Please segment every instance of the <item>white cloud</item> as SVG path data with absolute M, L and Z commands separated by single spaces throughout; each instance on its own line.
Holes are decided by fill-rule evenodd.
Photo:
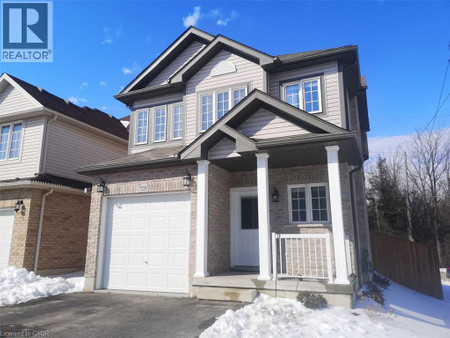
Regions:
M 88 83 L 87 82 L 83 82 L 80 86 L 79 88 L 82 90 L 88 86 Z
M 67 99 L 71 102 L 75 104 L 83 103 L 87 103 L 88 101 L 87 99 L 80 97 L 71 96 Z
M 107 107 L 106 106 L 102 106 L 101 109 L 102 111 L 106 111 L 107 109 Z
M 199 20 L 201 16 L 201 7 L 197 6 L 195 7 L 194 8 L 194 12 L 186 17 L 183 17 L 183 23 L 186 28 L 190 26 L 195 26 Z
M 99 84 L 101 86 L 106 86 L 106 82 L 104 81 L 100 81 Z
M 79 98 L 79 100 L 78 98 L 79 102 L 83 103 L 87 103 L 89 101 L 87 99 L 83 98 Z
M 376 159 L 379 156 L 386 158 L 390 158 L 394 156 L 397 152 L 401 152 L 405 150 L 408 150 L 408 146 L 413 142 L 414 134 L 407 134 L 403 135 L 388 136 L 372 137 L 368 137 L 369 157 L 369 162 Z
M 213 18 L 220 17 L 221 13 L 218 9 L 213 9 L 209 11 L 208 16 Z
M 76 97 L 72 96 L 71 95 L 68 99 L 69 101 L 75 104 L 79 103 L 78 102 L 78 99 Z
M 220 18 L 222 19 L 217 20 L 216 24 L 220 26 L 227 26 L 229 22 L 230 22 L 235 19 L 238 15 L 238 12 L 235 10 L 233 10 L 230 15 L 231 16 L 227 17 L 224 19 Z
M 139 66 L 137 62 L 133 62 L 133 65 L 130 67 L 122 67 L 122 70 L 123 74 L 127 75 L 132 74 L 138 72 L 141 67 Z
M 102 44 L 111 44 L 113 42 L 112 38 L 111 29 L 108 27 L 103 27 L 103 39 L 101 43 Z

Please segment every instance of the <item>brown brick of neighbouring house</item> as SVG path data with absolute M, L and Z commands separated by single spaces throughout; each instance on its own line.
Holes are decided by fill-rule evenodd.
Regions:
M 72 269 L 83 270 L 85 262 L 90 201 L 90 195 L 77 195 L 58 192 L 54 192 L 46 198 L 43 226 L 41 240 L 38 266 L 38 270 L 57 269 Z
M 196 181 L 197 165 L 189 165 L 187 166 L 180 166 L 129 171 L 102 175 L 102 179 L 106 182 L 106 189 L 104 196 L 122 196 L 144 194 L 150 194 L 168 192 L 191 192 L 191 215 L 189 261 L 189 276 L 194 275 L 195 265 L 196 220 Z M 88 239 L 85 271 L 86 283 L 85 290 L 93 290 L 95 281 L 98 255 L 99 232 L 101 221 L 102 206 L 104 198 L 101 193 L 97 193 L 94 188 L 91 198 L 91 211 L 89 221 Z M 188 187 L 183 186 L 183 179 L 187 169 L 192 176 L 191 185 Z M 99 176 L 93 180 L 99 179 Z

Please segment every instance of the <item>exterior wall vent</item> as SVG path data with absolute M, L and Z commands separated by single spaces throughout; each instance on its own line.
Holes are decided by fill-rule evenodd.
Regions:
M 221 61 L 213 68 L 211 72 L 211 76 L 217 76 L 226 74 L 236 72 L 237 70 L 235 66 L 232 62 L 226 61 Z

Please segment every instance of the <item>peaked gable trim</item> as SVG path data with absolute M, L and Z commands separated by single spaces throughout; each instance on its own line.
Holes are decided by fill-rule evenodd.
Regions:
M 313 132 L 319 134 L 329 134 L 334 135 L 347 134 L 347 131 L 315 116 L 296 108 L 289 104 L 266 94 L 257 89 L 255 89 L 244 99 L 206 131 L 179 153 L 180 159 L 195 158 L 203 157 L 204 151 L 202 148 L 202 144 L 209 139 L 221 132 L 236 139 L 236 149 L 238 145 L 237 137 L 244 148 L 250 150 L 240 150 L 245 151 L 257 150 L 256 142 L 246 136 L 235 129 L 240 125 L 252 114 L 262 107 L 264 107 L 273 113 L 287 119 L 293 123 Z M 249 141 L 254 142 L 251 146 Z M 256 149 L 249 149 L 254 146 Z
M 213 40 L 214 36 L 208 33 L 196 28 L 192 26 L 186 30 L 168 47 L 148 66 L 131 82 L 120 92 L 115 96 L 119 96 L 129 92 L 148 78 L 151 74 L 161 63 L 165 59 L 176 54 L 178 55 L 177 49 L 181 48 L 181 46 L 190 38 L 195 40 L 196 39 L 203 41 L 207 43 Z M 183 50 L 186 48 L 182 48 Z
M 274 57 L 231 39 L 221 35 L 217 35 L 211 43 L 202 50 L 183 67 L 173 74 L 169 79 L 169 83 L 176 83 L 185 81 L 196 73 L 204 65 L 208 62 L 221 50 L 225 49 L 244 57 L 248 58 L 262 66 L 274 63 Z
M 2 82 L 6 82 L 7 83 L 13 87 L 18 90 L 26 97 L 38 107 L 35 108 L 40 109 L 44 108 L 44 106 L 36 99 L 21 86 L 12 78 L 7 73 L 3 73 L 0 77 L 0 86 Z

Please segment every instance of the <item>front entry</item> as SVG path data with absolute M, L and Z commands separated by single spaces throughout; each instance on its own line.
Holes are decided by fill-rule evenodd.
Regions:
M 240 188 L 231 190 L 232 216 L 232 265 L 235 266 L 247 266 L 252 267 L 259 266 L 258 210 L 258 206 L 257 187 L 252 187 L 250 188 Z

